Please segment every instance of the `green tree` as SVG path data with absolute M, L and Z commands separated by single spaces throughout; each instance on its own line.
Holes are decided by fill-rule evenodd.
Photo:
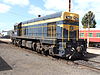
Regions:
M 83 28 L 89 28 L 87 27 L 91 28 L 95 28 L 96 26 L 95 16 L 92 11 L 88 11 L 90 12 L 86 13 L 82 19 L 81 24 L 82 22 Z
M 88 28 L 88 32 L 87 43 L 87 47 L 89 47 L 89 32 L 90 28 L 95 28 L 96 26 L 95 16 L 92 11 L 90 11 L 83 16 L 85 17 L 83 17 L 81 22 L 83 26 L 83 28 Z

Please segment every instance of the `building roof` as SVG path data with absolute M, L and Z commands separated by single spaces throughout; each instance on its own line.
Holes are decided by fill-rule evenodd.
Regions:
M 91 28 L 88 30 L 100 30 L 100 28 Z M 87 28 L 85 29 L 79 29 L 80 31 L 87 30 L 89 29 Z

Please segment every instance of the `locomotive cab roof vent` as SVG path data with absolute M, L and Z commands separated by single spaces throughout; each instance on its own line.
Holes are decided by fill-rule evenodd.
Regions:
M 41 15 L 38 15 L 38 17 L 41 17 Z

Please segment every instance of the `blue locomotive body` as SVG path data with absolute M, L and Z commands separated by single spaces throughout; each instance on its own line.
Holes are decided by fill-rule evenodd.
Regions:
M 41 17 L 34 19 L 22 22 L 19 23 L 14 26 L 15 33 L 18 33 L 16 34 L 12 37 L 12 39 L 13 43 L 19 46 L 22 46 L 29 47 L 37 51 L 38 52 L 48 54 L 50 55 L 63 57 L 71 59 L 72 58 L 79 58 L 80 56 L 84 56 L 84 55 L 86 52 L 86 41 L 79 39 L 79 15 L 74 13 L 64 12 L 59 12 L 51 15 L 49 15 L 42 17 Z

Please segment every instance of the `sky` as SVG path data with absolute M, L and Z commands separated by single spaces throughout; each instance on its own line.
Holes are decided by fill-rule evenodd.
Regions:
M 20 22 L 29 20 L 35 18 L 37 18 L 38 15 L 42 15 L 43 16 L 57 12 L 62 11 L 68 11 L 69 0 L 0 0 L 0 33 L 3 30 L 12 30 L 14 25 L 15 24 Z M 72 0 L 71 5 L 71 12 L 76 13 L 78 13 L 80 17 L 80 28 L 82 28 L 81 22 L 82 18 L 86 12 L 87 13 L 88 11 L 92 11 L 95 15 L 96 23 L 97 21 L 96 28 L 100 28 L 100 20 L 99 22 L 100 18 L 100 0 Z

